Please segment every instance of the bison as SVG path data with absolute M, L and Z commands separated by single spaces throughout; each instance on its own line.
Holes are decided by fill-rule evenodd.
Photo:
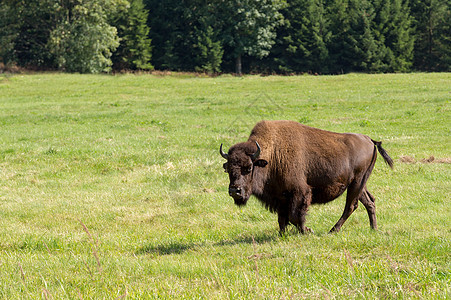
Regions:
M 375 199 L 367 189 L 366 184 L 375 164 L 378 151 L 389 166 L 393 169 L 393 161 L 378 141 L 374 141 L 366 135 L 350 133 L 337 133 L 314 128 L 292 121 L 262 121 L 256 124 L 246 142 L 235 144 L 225 153 L 220 145 L 220 155 L 228 161 L 222 166 L 229 176 L 230 182 L 228 191 L 237 206 L 241 206 L 246 204 L 251 195 L 256 196 L 269 211 L 277 213 L 280 232 L 282 234 L 290 223 L 296 226 L 301 233 L 312 232 L 305 224 L 305 218 L 310 204 L 324 204 L 337 198 L 347 189 L 346 203 L 343 214 L 330 232 L 338 232 L 343 224 L 357 207 L 360 200 L 368 212 L 371 229 L 377 229 L 375 210 Z

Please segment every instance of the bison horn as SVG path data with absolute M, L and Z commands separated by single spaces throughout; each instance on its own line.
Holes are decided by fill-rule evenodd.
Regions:
M 224 153 L 222 149 L 223 144 L 221 144 L 220 147 L 220 152 L 221 156 L 225 159 L 228 159 L 228 154 Z
M 251 158 L 253 159 L 251 160 L 256 160 L 259 156 L 261 152 L 261 149 L 257 141 L 255 141 L 257 147 L 257 151 L 253 154 Z

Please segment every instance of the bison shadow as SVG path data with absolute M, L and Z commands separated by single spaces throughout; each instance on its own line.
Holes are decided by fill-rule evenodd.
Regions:
M 134 253 L 137 255 L 154 254 L 159 255 L 163 255 L 182 254 L 187 251 L 194 250 L 197 248 L 205 247 L 207 243 L 203 242 L 195 243 L 197 242 L 188 242 L 176 241 L 174 242 L 164 243 L 157 245 L 147 245 L 140 248 Z M 247 234 L 243 234 L 233 238 L 228 238 L 218 242 L 211 244 L 214 246 L 231 246 L 241 244 L 260 244 L 269 242 L 277 240 L 280 238 L 277 232 L 262 232 L 255 235 Z
M 150 245 L 142 247 L 136 251 L 136 255 L 149 254 L 166 255 L 177 254 L 181 254 L 187 251 L 199 246 L 199 244 L 190 242 L 186 243 L 180 242 L 170 242 L 172 243 L 167 243 L 159 245 Z
M 274 241 L 279 239 L 279 236 L 277 232 L 273 231 L 269 232 L 261 232 L 255 235 L 249 234 L 242 234 L 238 236 L 231 239 L 225 239 L 219 242 L 215 243 L 214 242 L 214 246 L 226 246 L 242 244 L 258 244 L 270 242 Z

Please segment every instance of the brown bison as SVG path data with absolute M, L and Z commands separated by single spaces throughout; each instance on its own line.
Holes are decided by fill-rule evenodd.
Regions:
M 393 168 L 393 161 L 382 147 L 380 143 L 362 134 L 344 133 L 336 133 L 306 126 L 293 121 L 260 121 L 253 129 L 247 142 L 239 143 L 231 147 L 227 154 L 223 152 L 221 143 L 220 153 L 227 161 L 223 166 L 230 179 L 229 194 L 238 206 L 245 205 L 251 195 L 255 195 L 267 209 L 278 214 L 278 221 L 281 234 L 285 231 L 286 226 L 290 223 L 296 226 L 302 234 L 311 230 L 305 226 L 305 217 L 310 204 L 322 204 L 337 199 L 347 188 L 346 204 L 342 215 L 330 232 L 339 231 L 343 224 L 357 207 L 359 199 L 368 211 L 371 228 L 377 229 L 375 211 L 375 199 L 367 189 L 366 184 L 375 164 L 378 150 L 388 165 Z

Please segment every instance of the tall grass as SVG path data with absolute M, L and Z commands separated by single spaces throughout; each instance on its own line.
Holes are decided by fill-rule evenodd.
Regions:
M 35 74 L 0 77 L 0 295 L 4 299 L 117 298 L 203 298 L 207 299 L 304 298 L 422 298 L 449 299 L 451 278 L 450 251 L 451 226 L 450 195 L 450 124 L 451 74 L 417 74 L 269 77 L 258 76 L 202 78 L 185 75 L 164 76 Z M 368 185 L 376 200 L 379 231 L 371 232 L 365 209 L 357 209 L 338 234 L 326 234 L 340 216 L 344 207 L 344 197 L 326 205 L 312 207 L 307 218 L 308 226 L 315 230 L 315 234 L 301 236 L 292 228 L 287 236 L 279 237 L 277 230 L 277 216 L 266 211 L 252 198 L 246 208 L 236 208 L 226 193 L 228 180 L 222 169 L 223 160 L 218 153 L 220 142 L 227 146 L 246 139 L 255 123 L 262 119 L 288 119 L 333 131 L 363 133 L 383 142 L 383 146 L 395 160 L 395 170 L 391 171 L 379 158 Z

